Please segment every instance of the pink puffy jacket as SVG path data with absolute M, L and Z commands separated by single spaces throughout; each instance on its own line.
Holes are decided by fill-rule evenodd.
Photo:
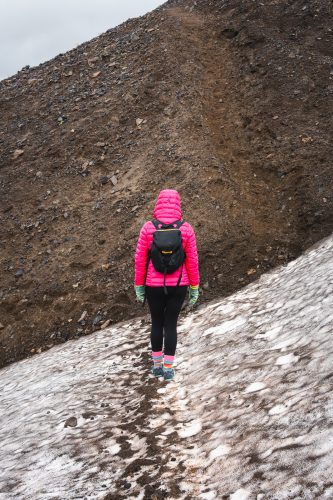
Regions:
M 153 234 L 155 230 L 154 224 L 150 221 L 145 223 L 140 232 L 135 255 L 135 285 L 145 285 L 155 287 L 161 287 L 164 283 L 164 275 L 156 271 L 150 259 L 147 272 L 148 253 L 153 240 Z M 182 278 L 179 286 L 194 285 L 199 285 L 200 277 L 199 278 L 198 257 L 195 234 L 193 229 L 189 223 L 185 222 L 180 228 L 182 235 L 183 246 L 186 256 L 184 263 Z M 178 220 L 182 220 L 181 204 L 180 197 L 177 191 L 168 189 L 160 192 L 155 207 L 153 215 L 155 219 L 165 223 L 170 223 Z M 176 286 L 182 269 L 180 268 L 172 274 L 166 274 L 166 286 Z

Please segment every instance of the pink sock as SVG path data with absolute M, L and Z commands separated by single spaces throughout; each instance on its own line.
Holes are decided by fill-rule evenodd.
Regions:
M 152 351 L 152 358 L 154 365 L 154 367 L 159 367 L 162 365 L 163 359 L 163 353 L 162 351 L 158 351 L 156 352 Z
M 175 356 L 167 355 L 165 355 L 164 358 L 164 368 L 167 369 L 171 369 L 173 366 Z

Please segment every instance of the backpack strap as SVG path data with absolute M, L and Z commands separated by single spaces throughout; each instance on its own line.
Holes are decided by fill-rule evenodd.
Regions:
M 182 278 L 183 272 L 184 263 L 183 261 L 181 268 L 181 272 L 177 282 L 177 287 L 179 286 Z
M 154 219 L 151 221 L 157 230 L 160 229 L 178 229 L 183 225 L 185 221 L 183 220 L 178 220 L 171 223 L 164 223 L 156 219 Z
M 148 272 L 149 262 L 151 259 L 151 255 L 149 250 L 148 255 L 148 257 L 146 267 L 145 284 L 146 285 L 146 282 Z M 144 307 L 146 300 L 146 287 L 145 285 L 145 292 L 144 296 L 143 307 Z
M 185 221 L 183 220 L 178 220 L 176 221 L 175 221 L 171 224 L 172 226 L 177 228 L 178 229 L 183 225 Z
M 160 224 L 164 224 L 162 223 L 156 219 L 154 219 L 150 222 L 152 222 L 155 228 L 155 229 L 159 229 L 158 225 L 159 226 Z

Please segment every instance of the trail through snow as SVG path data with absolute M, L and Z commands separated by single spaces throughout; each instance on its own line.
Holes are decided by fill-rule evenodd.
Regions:
M 264 276 L 260 280 L 225 300 L 212 303 L 187 316 L 180 324 L 176 380 L 168 384 L 148 374 L 149 350 L 149 330 L 143 319 L 130 321 L 54 348 L 1 370 L 0 391 L 0 500 L 21 499 L 51 499 L 152 498 L 185 499 L 196 498 L 209 500 L 225 498 L 236 500 L 246 499 L 333 498 L 333 367 L 333 345 L 332 336 L 333 314 L 333 237 L 323 241 L 297 260 Z

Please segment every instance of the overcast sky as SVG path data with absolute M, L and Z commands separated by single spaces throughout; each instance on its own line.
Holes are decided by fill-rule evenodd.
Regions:
M 50 59 L 60 53 L 65 52 L 130 18 L 142 15 L 162 4 L 165 0 L 0 0 L 0 80 L 14 74 L 25 65 L 33 66 Z

